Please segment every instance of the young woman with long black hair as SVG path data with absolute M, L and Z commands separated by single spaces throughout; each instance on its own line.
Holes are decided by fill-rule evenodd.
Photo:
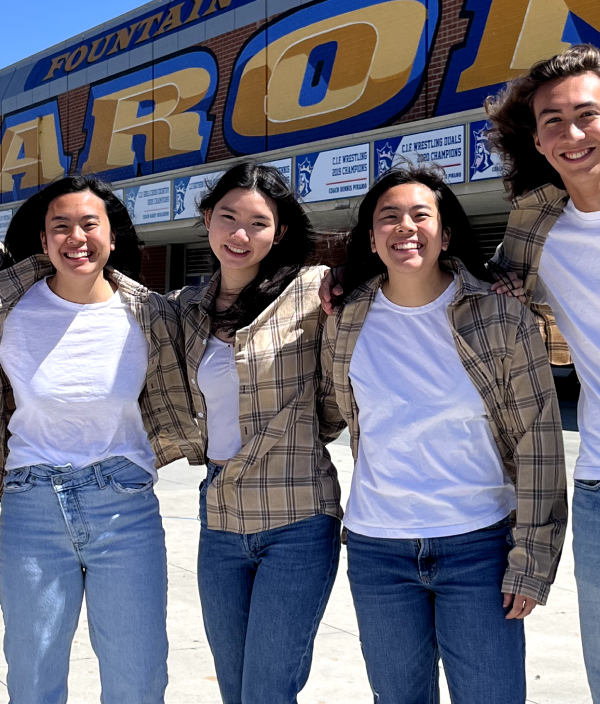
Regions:
M 193 455 L 197 434 L 185 381 L 165 322 L 157 310 L 173 315 L 164 301 L 137 283 L 141 262 L 140 243 L 126 209 L 107 185 L 94 178 L 75 176 L 57 181 L 26 201 L 17 212 L 6 236 L 5 268 L 0 275 L 0 464 L 5 475 L 0 524 L 0 599 L 5 625 L 4 649 L 8 665 L 8 690 L 11 701 L 35 704 L 66 703 L 69 655 L 85 593 L 91 641 L 99 661 L 104 704 L 162 704 L 167 680 L 166 596 L 167 578 L 164 534 L 153 486 L 160 466 L 184 455 L 177 447 L 185 443 L 188 456 Z
M 324 318 L 317 295 L 323 269 L 305 267 L 312 250 L 312 232 L 309 220 L 277 169 L 244 162 L 231 168 L 202 200 L 199 206 L 218 269 L 206 288 L 189 287 L 169 296 L 183 331 L 188 376 L 209 471 L 200 491 L 201 530 L 197 573 L 204 620 L 224 704 L 292 704 L 308 678 L 315 635 L 332 588 L 338 564 L 340 541 L 340 493 L 336 472 L 324 445 L 342 431 L 343 423 L 326 426 L 321 420 L 322 403 L 318 394 L 320 342 Z
M 525 704 L 524 617 L 546 600 L 555 575 L 565 533 L 567 511 L 560 417 L 545 348 L 531 313 L 514 298 L 492 294 L 465 212 L 437 169 L 411 166 L 387 173 L 375 183 L 360 205 L 358 221 L 351 233 L 343 285 L 345 300 L 328 320 L 322 347 L 323 392 L 328 397 L 324 409 L 330 425 L 342 419 L 349 425 L 355 469 L 344 521 L 348 534 L 348 570 L 371 687 L 379 704 L 430 704 L 438 701 L 438 660 L 441 655 L 453 703 Z

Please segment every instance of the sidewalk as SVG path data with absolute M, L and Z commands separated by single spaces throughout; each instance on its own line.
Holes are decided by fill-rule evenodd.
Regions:
M 162 470 L 157 488 L 167 537 L 169 572 L 169 664 L 170 682 L 166 697 L 167 704 L 221 704 L 211 656 L 204 634 L 196 584 L 196 557 L 199 527 L 197 520 L 198 486 L 205 470 L 190 467 L 182 460 Z M 546 607 L 538 607 L 527 620 L 528 678 L 528 701 L 532 704 L 591 704 L 582 660 L 570 531 L 557 578 Z M 360 651 L 357 626 L 346 576 L 346 556 L 344 548 L 335 587 L 317 637 L 311 677 L 299 698 L 300 704 L 369 704 L 373 701 Z M 69 704 L 98 704 L 100 693 L 97 662 L 90 645 L 85 618 L 83 613 L 72 651 Z M 344 498 L 349 490 L 352 465 L 347 440 L 343 437 L 329 448 L 339 471 Z M 579 439 L 578 433 L 566 431 L 564 435 L 568 461 L 570 496 L 572 492 L 572 475 Z M 0 704 L 8 703 L 6 687 L 6 666 L 2 658 L 0 662 Z M 449 698 L 445 690 L 441 702 L 449 704 Z

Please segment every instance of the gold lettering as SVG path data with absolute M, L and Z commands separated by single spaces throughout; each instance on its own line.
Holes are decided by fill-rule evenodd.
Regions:
M 71 54 L 65 65 L 65 71 L 69 72 L 75 69 L 82 63 L 86 56 L 88 52 L 89 47 L 85 44 L 81 46 Z
M 144 27 L 144 31 L 136 41 L 136 44 L 146 41 L 150 38 L 150 32 L 155 22 L 156 23 L 160 23 L 164 13 L 160 12 L 149 18 L 140 22 L 138 25 L 138 29 Z
M 0 173 L 0 191 L 4 193 L 11 192 L 13 188 L 13 177 L 22 174 L 19 186 L 23 189 L 44 185 L 55 179 L 64 175 L 64 170 L 61 164 L 58 140 L 54 115 L 49 114 L 6 129 L 3 138 L 0 151 L 3 156 Z
M 66 53 L 52 59 L 51 66 L 47 74 L 44 78 L 43 81 L 54 78 L 54 73 L 62 67 L 65 61 L 69 58 L 70 54 Z
M 232 0 L 212 0 L 211 4 L 206 12 L 203 13 L 203 17 L 219 10 L 224 9 L 230 5 Z
M 561 40 L 570 11 L 595 28 L 600 28 L 600 4 L 586 0 L 492 0 L 487 20 L 474 63 L 462 72 L 456 92 L 466 91 L 508 81 L 516 77 L 537 61 L 549 58 L 570 46 Z
M 104 54 L 112 37 L 116 35 L 114 32 L 105 36 L 96 40 L 92 44 L 91 49 L 88 56 L 87 62 L 92 63 L 100 59 Z M 101 51 L 99 48 L 102 42 L 103 42 Z
M 194 5 L 189 15 L 184 24 L 186 24 L 198 20 L 200 15 L 199 15 L 203 0 L 194 0 Z
M 187 68 L 154 80 L 147 81 L 135 86 L 95 99 L 92 109 L 94 125 L 88 159 L 82 166 L 83 173 L 95 173 L 132 165 L 135 155 L 132 147 L 134 135 L 146 136 L 145 159 L 150 161 L 201 150 L 203 138 L 199 133 L 201 116 L 191 109 L 205 96 L 211 85 L 210 75 L 204 68 Z M 151 113 L 138 116 L 140 102 L 153 101 L 154 105 Z
M 154 37 L 176 28 L 182 25 L 181 14 L 181 8 L 185 5 L 182 3 L 170 9 L 169 13 L 155 34 Z
M 116 33 L 117 37 L 112 48 L 107 55 L 108 56 L 117 52 L 118 51 L 127 49 L 136 29 L 140 26 L 139 22 L 131 25 L 130 27 L 121 29 Z

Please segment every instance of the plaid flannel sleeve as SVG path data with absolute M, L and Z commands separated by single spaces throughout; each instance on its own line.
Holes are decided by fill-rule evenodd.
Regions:
M 333 379 L 333 356 L 335 336 L 335 314 L 329 317 L 324 312 L 320 314 L 326 318 L 322 320 L 321 352 L 320 357 L 320 381 L 317 393 L 316 399 L 321 441 L 326 444 L 336 439 L 346 427 L 346 423 L 340 412 L 337 402 Z
M 560 414 L 551 371 L 545 347 L 532 314 L 521 306 L 521 319 L 517 329 L 506 391 L 506 400 L 515 436 L 519 438 L 514 451 L 514 461 L 517 468 L 517 500 L 516 519 L 513 529 L 514 546 L 509 555 L 509 565 L 503 581 L 503 592 L 531 597 L 541 604 L 545 604 L 552 583 L 555 577 L 565 537 L 567 522 L 566 478 Z

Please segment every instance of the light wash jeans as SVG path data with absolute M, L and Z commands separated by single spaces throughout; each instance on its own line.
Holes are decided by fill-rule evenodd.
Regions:
M 202 523 L 198 567 L 198 578 L 205 628 L 214 659 L 223 704 L 294 704 L 309 675 L 315 636 L 333 586 L 338 566 L 340 546 L 340 521 L 332 516 L 319 515 L 278 528 L 251 534 L 242 534 L 208 529 L 206 525 L 206 488 L 222 468 L 209 462 L 207 479 L 201 487 L 200 513 Z
M 85 593 L 91 642 L 99 660 L 103 704 L 163 704 L 167 678 L 166 594 L 167 586 L 165 541 L 158 504 L 149 474 L 121 456 L 80 469 L 36 465 L 8 472 L 0 517 L 0 601 L 5 623 L 4 649 L 8 665 L 8 691 L 12 704 L 64 704 L 67 700 L 67 681 L 71 646 Z
M 442 658 L 453 704 L 524 704 L 526 699 L 524 629 L 522 620 L 506 620 L 501 585 L 513 539 L 506 520 L 487 528 L 462 535 L 418 540 L 371 538 L 348 531 L 348 574 L 358 619 L 361 643 L 375 702 L 379 704 L 435 704 L 439 703 L 438 662 Z
M 575 480 L 573 504 L 573 544 L 575 564 L 575 575 L 577 584 L 582 642 L 587 675 L 594 704 L 600 704 L 600 481 L 587 481 Z

